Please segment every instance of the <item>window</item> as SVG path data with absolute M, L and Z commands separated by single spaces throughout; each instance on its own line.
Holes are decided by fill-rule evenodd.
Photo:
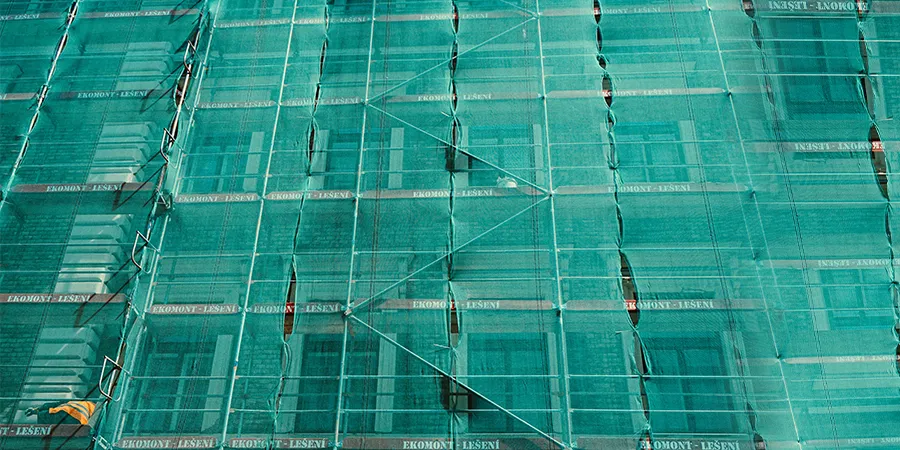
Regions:
M 158 142 L 163 132 L 154 124 L 146 122 L 118 122 L 108 121 L 103 123 L 93 156 L 87 182 L 92 183 L 117 183 L 143 181 L 152 173 L 155 168 L 147 170 L 147 163 L 153 156 L 153 150 L 148 143 Z
M 651 417 L 654 433 L 739 433 L 739 425 L 733 411 L 743 409 L 734 404 L 731 382 L 727 367 L 733 365 L 726 362 L 722 341 L 718 335 L 685 337 L 675 338 L 654 337 L 645 340 L 655 376 L 649 381 L 648 393 L 650 397 Z
M 118 343 L 119 326 L 73 326 L 69 324 L 55 324 L 45 323 L 43 327 L 36 327 L 30 323 L 2 323 L 0 327 L 0 342 L 4 343 L 4 357 L 0 367 L 0 379 L 5 380 L 0 385 L 0 420 L 4 423 L 34 423 L 35 419 L 24 416 L 25 409 L 57 401 L 62 402 L 74 399 L 87 399 L 95 401 L 98 396 L 96 390 L 104 355 L 115 354 Z
M 252 192 L 256 190 L 259 174 L 264 168 L 265 163 L 262 159 L 262 151 L 268 145 L 265 131 L 237 134 L 233 133 L 212 135 L 209 139 L 209 145 L 197 149 L 188 155 L 186 162 L 183 192 L 188 193 L 221 193 Z M 226 145 L 221 144 L 230 141 L 236 144 Z
M 304 337 L 300 378 L 297 388 L 297 399 L 296 408 L 287 408 L 298 410 L 294 423 L 294 433 L 326 433 L 334 431 L 335 415 L 334 411 L 339 385 L 339 381 L 335 375 L 339 374 L 342 345 L 341 335 L 310 335 Z M 330 376 L 334 379 L 321 379 Z
M 552 350 L 548 345 L 546 335 L 536 334 L 516 334 L 507 336 L 492 334 L 468 334 L 468 374 L 475 376 L 470 382 L 473 388 L 500 405 L 510 410 L 540 429 L 550 429 L 554 412 L 551 404 L 550 371 L 548 356 Z M 482 399 L 473 396 L 469 424 L 469 432 L 479 433 L 531 432 L 526 426 Z
M 132 242 L 133 232 L 132 217 L 128 215 L 112 214 L 84 215 L 75 216 L 62 259 L 54 291 L 60 293 L 106 293 L 118 291 L 125 280 L 126 274 L 121 272 L 122 263 L 128 260 L 126 254 Z
M 617 147 L 622 166 L 620 166 L 627 183 L 644 182 L 689 182 L 691 177 L 686 162 L 685 153 L 677 123 L 664 122 L 662 123 L 620 123 L 616 125 Z
M 359 146 L 361 142 L 361 137 L 359 131 L 342 130 L 338 129 L 319 134 L 327 137 L 327 149 L 320 155 L 314 155 L 311 167 L 310 189 L 318 188 L 327 190 L 340 189 L 354 190 L 356 186 L 359 159 L 360 155 Z
M 498 179 L 509 176 L 493 166 L 499 167 L 527 179 L 530 172 L 535 172 L 534 178 L 539 182 L 542 174 L 537 168 L 542 165 L 542 146 L 533 142 L 540 139 L 539 131 L 529 131 L 530 125 L 507 125 L 505 126 L 478 126 L 464 127 L 460 146 L 479 158 L 492 164 L 487 164 L 467 155 L 459 154 L 454 162 L 456 170 L 467 177 L 468 186 L 498 186 Z M 458 179 L 458 185 L 462 187 L 467 184 L 460 184 Z
M 344 366 L 344 374 L 340 372 L 343 342 L 341 335 L 314 335 L 306 338 L 301 369 L 301 382 L 297 409 L 304 412 L 299 414 L 295 423 L 295 432 L 334 432 L 335 414 L 330 412 L 336 406 L 339 383 L 338 376 L 344 375 L 341 410 L 343 433 L 367 433 L 375 430 L 377 416 L 376 403 L 379 396 L 379 356 L 383 347 L 388 344 L 375 335 L 354 332 L 354 336 L 349 338 Z
M 129 391 L 136 397 L 129 401 L 135 407 L 128 412 L 126 426 L 133 434 L 160 433 L 216 433 L 221 431 L 223 413 L 215 410 L 222 407 L 226 390 L 225 378 L 232 356 L 232 336 L 197 336 L 193 331 L 205 333 L 209 330 L 187 330 L 164 329 L 166 339 L 151 338 L 147 341 L 145 351 L 147 355 L 139 372 L 133 377 Z
M 776 56 L 776 71 L 784 75 L 777 78 L 780 82 L 787 109 L 790 114 L 817 114 L 852 113 L 859 110 L 855 77 L 855 72 L 844 55 L 858 54 L 856 34 L 849 35 L 840 40 L 835 31 L 847 28 L 831 21 L 795 20 L 772 20 L 773 39 L 771 46 Z
M 165 353 L 157 353 L 150 356 L 147 366 L 167 367 L 173 370 L 173 379 L 153 379 L 144 384 L 143 394 L 138 402 L 139 407 L 135 412 L 146 419 L 139 422 L 143 432 L 173 432 L 182 427 L 181 423 L 190 424 L 193 420 L 192 414 L 188 411 L 202 408 L 201 402 L 204 398 L 200 395 L 190 395 L 194 390 L 203 394 L 210 381 L 205 379 L 192 379 L 186 378 L 200 374 L 202 369 L 209 366 L 212 358 L 210 354 L 186 353 L 178 353 L 178 349 L 164 349 Z
M 879 270 L 837 269 L 820 271 L 821 289 L 824 303 L 828 311 L 831 326 L 835 328 L 853 329 L 870 328 L 874 329 L 883 328 L 885 318 L 892 318 L 892 313 L 889 309 L 885 309 L 885 305 L 891 305 L 890 293 L 883 288 L 883 273 Z

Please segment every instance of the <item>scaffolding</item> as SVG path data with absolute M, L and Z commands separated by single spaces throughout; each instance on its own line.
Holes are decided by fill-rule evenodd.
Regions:
M 797 450 L 894 448 L 900 445 L 900 295 L 894 255 L 891 166 L 898 129 L 893 120 L 900 2 L 882 0 L 0 0 L 0 186 L 0 448 L 160 448 Z M 88 426 L 36 423 L 26 409 L 69 399 L 95 401 L 99 408 Z

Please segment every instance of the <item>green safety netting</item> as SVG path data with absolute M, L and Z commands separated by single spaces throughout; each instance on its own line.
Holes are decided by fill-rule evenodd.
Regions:
M 124 2 L 0 0 L 2 206 L 0 225 L 0 448 L 90 448 L 601 449 L 868 449 L 900 446 L 900 309 L 893 239 L 899 235 L 892 209 L 898 23 L 900 4 L 886 0 L 788 1 L 752 0 L 136 0 Z M 100 406 L 88 425 L 50 423 L 25 413 L 31 406 L 86 399 Z

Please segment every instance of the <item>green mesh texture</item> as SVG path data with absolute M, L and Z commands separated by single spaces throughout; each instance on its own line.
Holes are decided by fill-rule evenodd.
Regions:
M 892 208 L 898 134 L 900 2 L 885 0 L 127 0 L 0 0 L 0 182 L 0 448 L 171 448 L 763 450 L 887 449 L 900 447 L 900 305 L 893 236 L 900 236 Z M 89 426 L 38 423 L 25 409 L 68 400 L 94 400 L 100 407 Z

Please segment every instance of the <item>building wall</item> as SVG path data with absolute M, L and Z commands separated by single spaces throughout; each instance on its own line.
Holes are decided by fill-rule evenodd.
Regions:
M 93 329 L 104 344 L 81 360 L 84 387 L 52 399 L 88 398 L 103 402 L 103 418 L 91 427 L 100 444 L 115 448 L 538 448 L 751 449 L 888 448 L 895 444 L 899 304 L 896 300 L 893 247 L 893 21 L 900 11 L 892 2 L 716 0 L 327 1 L 111 2 L 80 0 L 73 3 L 10 3 L 0 23 L 11 79 L 2 98 L 4 194 L 0 224 L 0 313 L 12 356 L 2 373 L 19 374 L 38 366 L 35 336 L 52 329 L 49 345 L 65 347 Z M 0 447 L 26 448 L 40 438 L 16 437 L 31 429 L 52 443 L 80 431 L 22 427 L 22 411 L 36 402 L 25 383 L 4 383 L 3 403 Z M 85 430 L 64 447 L 86 444 Z

